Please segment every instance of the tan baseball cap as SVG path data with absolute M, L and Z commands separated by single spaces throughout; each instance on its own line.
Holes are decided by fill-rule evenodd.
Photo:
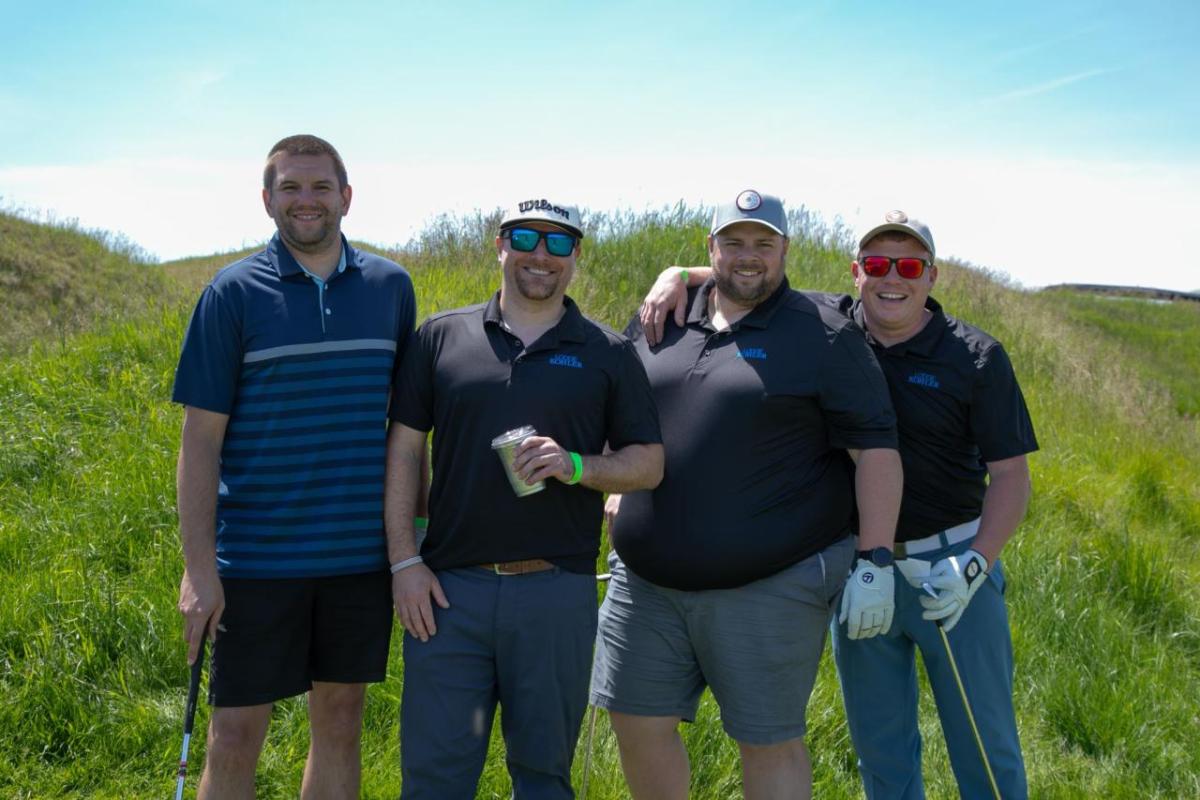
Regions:
M 884 223 L 873 226 L 860 236 L 858 242 L 858 248 L 860 252 L 867 242 L 880 234 L 891 231 L 896 231 L 904 233 L 917 239 L 929 252 L 932 260 L 936 255 L 935 246 L 931 231 L 925 223 L 910 217 L 902 210 L 891 210 L 884 215 Z

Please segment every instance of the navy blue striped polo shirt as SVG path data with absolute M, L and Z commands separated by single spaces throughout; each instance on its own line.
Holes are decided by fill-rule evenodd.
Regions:
M 216 518 L 216 552 L 221 577 L 252 578 L 312 577 L 369 572 L 387 568 L 382 518 L 387 405 L 394 369 L 415 325 L 415 301 L 411 279 L 402 267 L 381 257 L 355 250 L 343 239 L 343 264 L 324 282 L 303 270 L 276 234 L 265 250 L 222 269 L 202 293 L 184 340 L 172 400 L 229 416 L 222 452 Z

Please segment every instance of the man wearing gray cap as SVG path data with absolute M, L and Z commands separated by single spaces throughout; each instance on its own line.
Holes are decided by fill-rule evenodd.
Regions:
M 574 273 L 583 233 L 576 207 L 540 199 L 521 202 L 505 213 L 495 243 L 502 272 L 501 289 L 485 304 L 433 314 L 418 330 L 394 381 L 384 506 L 394 603 L 405 632 L 401 736 L 402 798 L 473 798 L 487 752 L 494 713 L 498 703 L 514 794 L 517 799 L 571 798 L 570 767 L 584 710 L 597 616 L 595 574 L 605 493 L 653 488 L 662 476 L 663 457 L 658 419 L 643 368 L 628 340 L 586 319 L 565 292 Z M 412 524 L 420 479 L 420 460 L 429 430 L 433 430 L 429 533 L 418 550 Z M 496 445 L 511 456 L 511 466 L 493 453 Z
M 704 687 L 712 689 L 726 732 L 739 744 L 746 798 L 789 798 L 811 794 L 811 767 L 804 743 L 806 708 L 831 617 L 855 557 L 851 534 L 857 511 L 861 549 L 872 551 L 858 560 L 841 613 L 857 636 L 872 637 L 890 629 L 893 573 L 887 562 L 902 488 L 895 422 L 883 377 L 860 330 L 829 306 L 790 289 L 783 271 L 788 246 L 786 214 L 779 199 L 749 189 L 715 211 L 708 241 L 713 277 L 688 293 L 686 320 L 666 327 L 661 343 L 651 348 L 636 317 L 627 331 L 644 363 L 661 414 L 667 461 L 664 481 L 655 489 L 609 497 L 612 581 L 602 608 L 592 684 L 592 702 L 609 710 L 633 798 L 687 798 L 689 787 L 688 757 L 677 727 L 694 719 Z M 851 457 L 857 459 L 858 508 Z
M 1012 700 L 1013 654 L 1003 594 L 1005 578 L 998 556 L 1025 513 L 1031 487 L 1026 455 L 1038 446 L 1021 391 L 1002 345 L 983 331 L 946 314 L 930 293 L 937 279 L 934 239 L 928 226 L 897 209 L 861 234 L 851 270 L 859 298 L 831 296 L 840 311 L 863 327 L 887 379 L 897 416 L 904 473 L 904 493 L 896 534 L 895 559 L 903 578 L 895 582 L 895 624 L 888 635 L 857 641 L 851 630 L 835 627 L 833 642 L 851 732 L 868 798 L 924 798 L 914 651 L 920 649 L 945 734 L 952 766 L 962 797 L 1024 798 L 1028 795 Z M 657 283 L 646 316 L 669 314 L 679 295 L 677 275 Z

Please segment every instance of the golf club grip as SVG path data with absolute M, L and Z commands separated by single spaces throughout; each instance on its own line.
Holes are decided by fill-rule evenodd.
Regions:
M 184 721 L 184 733 L 189 735 L 192 733 L 204 659 L 206 642 L 202 636 L 200 646 L 195 660 L 191 666 L 190 682 Z

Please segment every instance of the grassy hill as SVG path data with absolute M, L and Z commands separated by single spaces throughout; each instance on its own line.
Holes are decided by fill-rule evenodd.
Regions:
M 1026 393 L 1043 450 L 1031 458 L 1035 491 L 1029 517 L 1005 553 L 1017 664 L 1016 701 L 1033 796 L 1041 798 L 1175 798 L 1200 796 L 1200 500 L 1200 424 L 1190 406 L 1200 389 L 1200 322 L 1172 306 L 1142 305 L 1124 318 L 1112 301 L 1018 292 L 976 270 L 946 263 L 935 294 L 952 313 L 976 323 L 1006 342 Z M 0 797 L 163 797 L 173 784 L 186 682 L 181 626 L 174 608 L 180 568 L 172 479 L 181 413 L 166 401 L 191 300 L 68 338 L 3 365 L 0 380 L 0 661 Z M 679 208 L 658 214 L 591 218 L 601 236 L 588 238 L 572 293 L 587 312 L 612 326 L 622 327 L 658 268 L 669 263 L 704 263 L 703 221 L 697 212 Z M 414 273 L 421 313 L 483 299 L 499 280 L 492 240 L 495 219 L 442 220 L 395 257 Z M 831 663 L 826 658 L 810 708 L 810 735 L 818 797 L 861 797 Z M 397 711 L 403 674 L 396 637 L 391 678 L 370 691 L 364 745 L 364 796 L 381 799 L 398 795 Z M 843 234 L 801 213 L 788 264 L 793 286 L 850 291 Z M 722 734 L 714 705 L 707 701 L 686 736 L 692 754 L 694 798 L 729 798 L 741 793 L 735 747 Z M 303 702 L 291 700 L 278 706 L 260 771 L 260 796 L 296 796 L 306 744 Z M 613 736 L 601 714 L 591 778 L 592 797 L 625 797 Z M 922 721 L 930 798 L 956 795 L 927 690 Z M 168 265 L 162 274 L 191 294 L 227 256 Z M 509 796 L 502 756 L 492 750 L 480 796 Z M 1169 349 L 1154 333 L 1169 328 L 1177 338 Z M 203 758 L 203 740 L 193 745 L 193 763 Z
M 63 345 L 67 336 L 107 320 L 124 319 L 164 302 L 170 286 L 159 269 L 135 245 L 102 232 L 86 231 L 71 223 L 40 224 L 0 210 L 0 289 L 5 299 L 5 324 L 0 327 L 0 357 L 23 353 L 35 342 L 56 342 Z

